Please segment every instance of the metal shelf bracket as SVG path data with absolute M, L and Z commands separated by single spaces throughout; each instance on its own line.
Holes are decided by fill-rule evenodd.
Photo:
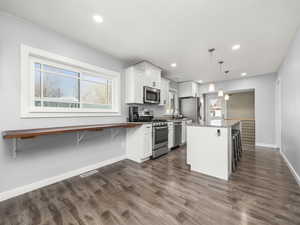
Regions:
M 77 144 L 78 146 L 83 139 L 87 132 L 88 131 L 84 131 L 82 132 L 78 131 L 77 134 Z
M 13 144 L 12 153 L 12 157 L 15 159 L 17 155 L 18 142 L 18 138 L 15 138 L 12 140 Z

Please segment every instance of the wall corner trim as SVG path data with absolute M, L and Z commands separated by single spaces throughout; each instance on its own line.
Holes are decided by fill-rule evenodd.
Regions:
M 101 167 L 115 163 L 122 160 L 126 159 L 126 155 L 122 155 L 122 156 L 115 157 L 107 160 L 102 161 L 98 163 L 81 168 L 64 173 L 60 175 L 48 178 L 28 185 L 23 186 L 7 191 L 1 192 L 0 195 L 0 202 L 29 192 L 61 181 L 72 177 L 77 176 L 83 173 L 100 168 Z
M 292 165 L 289 161 L 285 154 L 281 151 L 280 152 L 280 153 L 287 165 L 290 171 L 293 175 L 298 185 L 300 186 L 300 177 L 298 173 L 296 171 Z

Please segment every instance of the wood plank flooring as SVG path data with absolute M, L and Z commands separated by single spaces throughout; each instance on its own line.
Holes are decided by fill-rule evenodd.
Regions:
M 222 181 L 199 173 L 190 172 L 185 163 L 186 150 L 182 148 L 173 151 L 169 154 L 153 161 L 149 161 L 139 165 L 129 160 L 125 160 L 100 169 L 98 174 L 83 178 L 76 177 L 0 203 L 0 225 L 136 225 L 177 225 L 181 224 L 188 225 L 300 225 L 300 190 L 279 153 L 274 151 L 267 150 L 245 151 L 237 172 L 233 174 L 229 182 Z

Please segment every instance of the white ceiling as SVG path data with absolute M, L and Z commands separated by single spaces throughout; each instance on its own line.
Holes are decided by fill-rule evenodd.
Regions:
M 170 78 L 180 80 L 203 80 L 204 82 L 239 78 L 241 72 L 247 72 L 248 76 L 276 72 L 285 55 L 288 47 L 300 23 L 300 0 L 155 0 L 41 0 L 0 0 L 0 9 L 11 13 L 66 35 L 99 50 L 103 51 L 124 60 L 129 63 L 134 63 L 141 60 L 148 60 L 164 69 Z M 225 68 L 231 71 L 227 78 L 220 73 L 215 58 L 211 64 L 208 49 L 215 47 L 217 60 L 221 59 L 225 61 Z M 104 21 L 101 25 L 94 23 L 92 17 L 95 13 L 103 15 Z M 238 51 L 232 51 L 231 46 L 239 43 L 242 48 Z M 178 63 L 176 68 L 169 67 L 172 62 Z

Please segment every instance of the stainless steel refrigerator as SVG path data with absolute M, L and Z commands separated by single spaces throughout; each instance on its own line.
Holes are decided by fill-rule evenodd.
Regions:
M 185 117 L 190 119 L 194 122 L 199 122 L 201 119 L 202 121 L 201 114 L 201 103 L 200 98 L 196 97 L 191 97 L 189 98 L 180 98 L 180 113 Z

